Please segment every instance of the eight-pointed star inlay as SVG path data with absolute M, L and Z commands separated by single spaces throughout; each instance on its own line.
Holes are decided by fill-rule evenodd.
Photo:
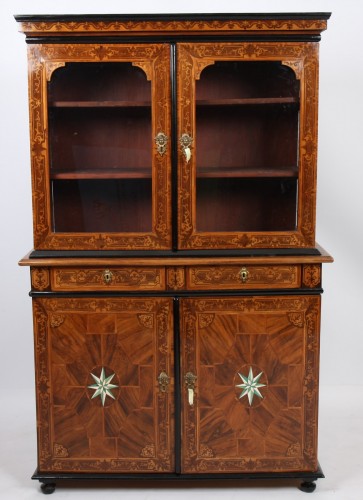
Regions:
M 245 376 L 238 372 L 238 376 L 239 375 L 243 383 L 236 385 L 237 388 L 243 389 L 240 394 L 239 399 L 240 399 L 247 395 L 250 407 L 251 406 L 255 395 L 262 399 L 263 397 L 259 390 L 259 388 L 267 386 L 258 382 L 264 372 L 260 372 L 256 377 L 254 377 L 252 367 L 250 367 L 248 377 Z
M 112 394 L 111 390 L 118 387 L 116 384 L 110 384 L 115 374 L 110 375 L 109 377 L 105 378 L 105 372 L 102 366 L 100 377 L 99 378 L 92 373 L 91 374 L 96 383 L 88 386 L 88 388 L 96 390 L 95 391 L 91 398 L 92 400 L 98 396 L 100 396 L 102 403 L 103 407 L 107 396 L 112 397 L 110 398 L 115 399 L 114 395 Z

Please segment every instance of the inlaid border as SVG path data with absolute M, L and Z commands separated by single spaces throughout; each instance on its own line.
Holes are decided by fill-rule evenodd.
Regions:
M 239 34 L 255 32 L 260 33 L 287 33 L 294 32 L 319 34 L 326 29 L 329 14 L 318 15 L 300 14 L 255 14 L 235 15 L 231 14 L 210 16 L 192 15 L 175 15 L 170 17 L 166 15 L 144 16 L 97 16 L 16 16 L 21 31 L 28 35 L 58 35 L 67 34 L 88 35 L 96 33 L 106 33 L 121 36 L 126 34 L 143 35 L 165 33 L 183 34 L 230 33 Z

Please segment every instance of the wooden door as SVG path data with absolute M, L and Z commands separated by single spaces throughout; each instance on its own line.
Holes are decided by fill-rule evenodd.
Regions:
M 188 473 L 303 471 L 313 471 L 317 469 L 316 443 L 317 430 L 318 365 L 320 301 L 320 296 L 263 297 L 182 299 L 181 322 L 182 379 L 191 373 L 196 377 L 194 392 L 184 383 L 182 402 L 182 471 Z
M 262 248 L 313 247 L 315 243 L 316 149 L 317 145 L 316 112 L 317 76 L 317 44 L 262 42 L 254 43 L 242 42 L 216 43 L 178 43 L 178 69 L 179 217 L 178 223 L 179 247 L 185 249 Z
M 33 300 L 34 311 L 39 470 L 63 472 L 141 473 L 148 472 L 169 472 L 174 470 L 173 389 L 173 348 L 172 305 L 170 299 L 148 298 L 41 298 Z
M 59 44 L 29 45 L 29 76 L 34 222 L 34 246 L 36 250 L 144 250 L 167 249 L 171 247 L 170 89 L 170 47 L 166 44 Z

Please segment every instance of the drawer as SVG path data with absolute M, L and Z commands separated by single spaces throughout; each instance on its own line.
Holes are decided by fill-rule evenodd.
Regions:
M 298 288 L 301 284 L 301 267 L 294 265 L 272 265 L 268 266 L 264 265 L 232 265 L 228 266 L 192 266 L 187 269 L 187 278 L 188 288 L 196 290 L 217 289 L 237 289 Z
M 153 290 L 157 291 L 165 289 L 165 267 L 125 267 L 69 268 L 61 268 L 55 268 L 51 270 L 51 288 L 55 291 L 80 291 L 84 290 L 103 291 L 113 290 L 117 291 L 144 290 Z

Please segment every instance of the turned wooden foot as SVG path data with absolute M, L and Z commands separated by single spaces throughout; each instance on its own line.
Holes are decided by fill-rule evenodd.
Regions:
M 51 494 L 55 491 L 56 485 L 56 483 L 44 483 L 41 485 L 41 489 L 44 494 Z
M 316 487 L 316 483 L 313 481 L 305 481 L 301 483 L 300 487 L 299 487 L 301 491 L 308 493 L 311 493 L 315 491 Z

